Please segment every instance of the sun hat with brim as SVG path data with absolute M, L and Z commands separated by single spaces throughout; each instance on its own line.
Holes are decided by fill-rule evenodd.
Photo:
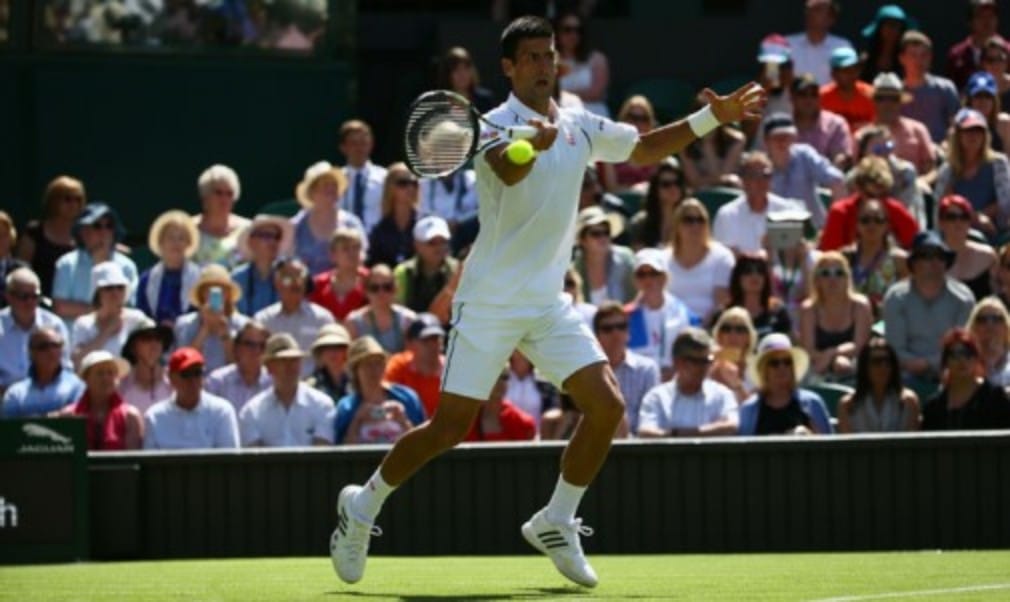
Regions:
M 302 359 L 307 355 L 301 349 L 292 335 L 282 332 L 271 335 L 266 342 L 262 359 L 264 363 L 274 360 L 283 359 Z
M 980 128 L 988 130 L 988 124 L 985 118 L 979 111 L 968 108 L 963 108 L 958 111 L 954 118 L 954 122 L 956 129 L 961 130 L 976 128 Z
M 369 357 L 377 356 L 388 357 L 388 354 L 382 346 L 378 343 L 376 339 L 369 335 L 365 335 L 352 341 L 349 347 L 347 360 L 345 369 L 350 375 L 359 362 Z
M 893 4 L 888 4 L 880 7 L 874 17 L 870 24 L 864 27 L 861 32 L 864 38 L 872 38 L 876 33 L 877 29 L 882 21 L 889 20 L 898 21 L 903 23 L 906 29 L 917 29 L 918 21 L 908 16 L 900 6 Z
M 765 36 L 761 41 L 757 58 L 758 62 L 782 64 L 791 61 L 791 45 L 785 37 L 777 33 Z
M 956 255 L 947 245 L 940 236 L 939 234 L 933 231 L 924 231 L 917 234 L 913 239 L 907 259 L 907 263 L 910 267 L 917 259 L 930 250 L 938 250 L 943 254 L 947 268 L 953 265 Z
M 319 333 L 309 349 L 313 354 L 326 347 L 349 346 L 351 342 L 351 338 L 346 328 L 339 324 L 329 324 L 322 327 Z
M 163 351 L 170 349 L 174 341 L 174 334 L 171 328 L 164 325 L 155 323 L 151 318 L 145 316 L 134 325 L 122 347 L 121 356 L 128 361 L 131 365 L 136 363 L 137 359 L 133 349 L 133 345 L 137 338 L 149 335 L 157 336 L 161 342 Z
M 130 282 L 120 265 L 113 261 L 106 261 L 98 264 L 92 268 L 91 281 L 92 289 L 96 291 L 101 288 L 122 286 L 129 287 Z
M 334 178 L 337 183 L 337 194 L 338 198 L 343 196 L 348 187 L 347 179 L 342 170 L 334 166 L 327 161 L 319 161 L 307 168 L 302 181 L 297 184 L 295 191 L 295 197 L 302 206 L 308 208 L 313 206 L 313 202 L 309 195 L 310 189 L 319 178 L 326 176 Z
M 108 363 L 114 364 L 117 368 L 119 378 L 126 376 L 130 370 L 130 366 L 124 359 L 115 356 L 107 350 L 97 350 L 89 352 L 82 360 L 77 374 L 83 379 L 89 370 L 94 367 L 101 364 Z
M 794 346 L 788 336 L 782 333 L 770 333 L 760 340 L 756 353 L 748 359 L 747 372 L 751 381 L 760 389 L 764 387 L 762 371 L 764 363 L 770 354 L 778 352 L 787 352 L 792 356 L 795 379 L 797 383 L 801 382 L 805 376 L 809 367 L 809 355 L 801 348 Z
M 840 69 L 850 67 L 860 63 L 860 59 L 856 51 L 852 48 L 847 46 L 833 50 L 830 56 L 829 62 L 831 69 Z
M 165 228 L 169 226 L 175 226 L 182 227 L 186 232 L 189 238 L 189 243 L 184 252 L 184 256 L 188 259 L 196 252 L 199 246 L 200 235 L 192 216 L 180 210 L 170 210 L 162 214 L 154 221 L 149 230 L 148 245 L 151 252 L 157 257 L 161 257 L 160 240 Z
M 586 228 L 602 224 L 608 224 L 610 229 L 610 237 L 614 238 L 620 235 L 624 228 L 624 222 L 622 218 L 615 213 L 610 213 L 597 206 L 591 206 L 579 211 L 577 219 L 577 231 L 580 236 Z
M 229 273 L 223 266 L 216 264 L 209 264 L 201 270 L 199 277 L 189 293 L 189 301 L 192 306 L 197 307 L 201 306 L 200 293 L 205 287 L 213 285 L 221 286 L 226 292 L 230 292 L 233 302 L 237 302 L 242 297 L 242 289 L 238 284 L 231 280 Z
M 269 227 L 275 227 L 279 229 L 281 236 L 278 252 L 278 256 L 290 255 L 293 247 L 294 235 L 294 227 L 287 218 L 275 215 L 259 214 L 243 229 L 237 241 L 237 249 L 245 260 L 252 260 L 252 254 L 249 244 L 249 238 L 258 228 Z
M 93 202 L 86 204 L 75 221 L 72 231 L 74 238 L 79 240 L 79 232 L 81 227 L 93 226 L 102 219 L 107 217 L 111 219 L 114 225 L 115 241 L 121 241 L 125 234 L 122 222 L 117 212 L 107 204 L 103 202 Z

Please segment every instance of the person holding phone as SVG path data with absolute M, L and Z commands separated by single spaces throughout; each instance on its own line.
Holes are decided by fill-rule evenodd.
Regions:
M 175 339 L 178 345 L 196 348 L 203 354 L 206 369 L 210 371 L 233 362 L 233 340 L 236 333 L 248 322 L 249 318 L 236 310 L 236 303 L 241 297 L 242 291 L 238 284 L 231 280 L 229 273 L 224 267 L 217 264 L 209 264 L 203 268 L 198 279 L 190 293 L 189 302 L 196 310 L 185 314 L 178 319 L 175 326 Z

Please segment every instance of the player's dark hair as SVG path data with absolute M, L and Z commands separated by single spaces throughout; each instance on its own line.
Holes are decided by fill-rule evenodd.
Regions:
M 501 57 L 515 60 L 516 51 L 520 41 L 524 39 L 553 37 L 554 31 L 550 22 L 541 17 L 527 15 L 519 17 L 510 22 L 503 32 L 501 38 Z

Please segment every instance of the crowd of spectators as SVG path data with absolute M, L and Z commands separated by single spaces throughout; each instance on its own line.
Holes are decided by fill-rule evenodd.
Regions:
M 829 0 L 805 0 L 805 31 L 764 37 L 758 53 L 759 83 L 770 92 L 766 115 L 757 125 L 727 124 L 656 165 L 588 165 L 583 180 L 570 268 L 560 286 L 606 354 L 627 404 L 619 437 L 846 433 L 1010 427 L 1010 164 L 1003 153 L 1010 117 L 1000 109 L 1010 87 L 1009 44 L 999 36 L 995 1 L 970 0 L 970 35 L 947 52 L 948 78 L 933 73 L 933 42 L 898 5 L 884 5 L 853 42 L 831 31 L 839 5 Z M 137 269 L 114 205 L 88 199 L 83 179 L 59 175 L 44 190 L 39 218 L 19 227 L 1 211 L 0 417 L 74 414 L 86 418 L 91 449 L 323 445 L 390 442 L 436 412 L 453 296 L 478 228 L 476 178 L 471 167 L 437 179 L 419 179 L 402 163 L 375 165 L 371 127 L 354 118 L 339 127 L 335 145 L 346 162 L 315 161 L 293 180 L 299 211 L 292 218 L 258 213 L 242 201 L 239 175 L 226 165 L 212 165 L 195 178 L 200 214 L 169 210 L 152 223 L 146 239 L 157 262 Z M 503 369 L 467 439 L 481 441 L 566 438 L 581 414 L 562 389 L 541 376 L 519 346 Z M 613 97 L 607 57 L 586 41 L 585 15 L 563 12 L 556 18 L 561 103 L 630 122 L 644 132 L 660 124 L 648 96 Z M 455 46 L 440 59 L 439 85 L 458 91 L 486 110 L 497 101 L 481 84 L 469 52 Z

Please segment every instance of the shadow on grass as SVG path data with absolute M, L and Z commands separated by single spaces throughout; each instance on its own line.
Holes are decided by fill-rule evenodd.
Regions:
M 569 596 L 581 598 L 594 597 L 593 590 L 573 586 L 571 587 L 554 587 L 524 588 L 520 593 L 502 594 L 480 594 L 460 595 L 456 594 L 408 595 L 393 593 L 362 592 L 352 591 L 337 591 L 325 592 L 329 596 L 337 596 L 364 599 L 375 598 L 399 600 L 405 602 L 479 601 L 484 602 L 516 600 L 550 600 Z M 646 598 L 646 596 L 632 596 L 621 596 L 625 599 Z

